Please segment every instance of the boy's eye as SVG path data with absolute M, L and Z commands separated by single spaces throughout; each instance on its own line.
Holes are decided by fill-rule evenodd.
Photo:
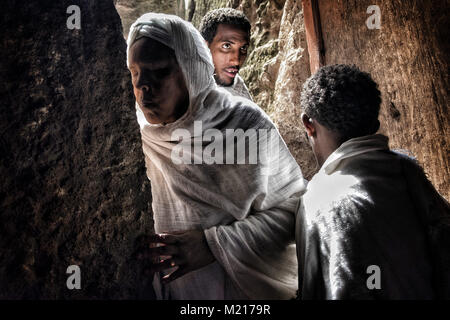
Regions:
M 248 49 L 248 46 L 243 46 L 245 47 L 241 47 L 241 49 L 240 49 L 243 54 L 246 54 Z
M 222 46 L 222 48 L 226 49 L 230 49 L 231 48 L 231 44 L 227 43 L 224 43 Z

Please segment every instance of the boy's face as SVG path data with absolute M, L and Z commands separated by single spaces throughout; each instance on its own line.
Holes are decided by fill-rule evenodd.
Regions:
M 235 26 L 226 24 L 219 24 L 215 35 L 212 41 L 208 45 L 211 52 L 215 68 L 215 79 L 217 84 L 224 86 L 228 86 L 232 85 L 239 70 L 245 61 L 249 44 L 248 34 L 243 30 Z

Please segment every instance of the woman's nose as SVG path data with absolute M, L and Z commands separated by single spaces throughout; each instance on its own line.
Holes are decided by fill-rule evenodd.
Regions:
M 139 89 L 145 92 L 150 92 L 150 86 L 146 84 L 143 84 L 139 86 L 138 89 Z
M 144 77 L 139 77 L 137 81 L 136 82 L 136 88 L 143 91 L 148 92 L 150 91 L 150 85 L 147 80 L 146 82 L 145 79 L 142 78 Z

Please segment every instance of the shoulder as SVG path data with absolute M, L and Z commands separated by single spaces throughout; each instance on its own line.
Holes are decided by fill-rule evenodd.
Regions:
M 231 94 L 229 91 L 222 87 L 218 87 L 217 89 L 211 91 L 208 98 L 217 101 L 221 101 L 222 112 L 228 113 L 231 122 L 232 120 L 237 128 L 261 128 L 272 129 L 276 127 L 270 118 L 262 108 L 252 101 L 241 96 Z
M 330 227 L 346 225 L 348 229 L 361 223 L 365 215 L 372 210 L 374 204 L 371 200 L 370 195 L 366 192 L 364 187 L 356 177 L 349 175 L 342 175 L 338 174 L 332 175 L 327 175 L 319 172 L 311 181 L 308 185 L 307 190 L 302 199 L 304 208 L 305 219 L 311 224 L 325 224 Z
M 249 91 L 244 81 L 240 76 L 239 74 L 235 77 L 234 82 L 232 88 L 234 88 L 235 92 L 239 95 L 252 101 L 254 101 L 253 100 Z

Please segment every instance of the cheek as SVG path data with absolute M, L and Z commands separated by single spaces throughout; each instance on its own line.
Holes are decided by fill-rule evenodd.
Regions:
M 169 113 L 172 112 L 179 100 L 182 99 L 184 92 L 184 80 L 178 76 L 175 76 L 163 82 L 163 86 L 161 88 L 161 95 L 160 97 L 162 101 L 161 102 L 167 106 L 164 109 Z
M 172 91 L 170 92 L 173 92 L 173 98 L 177 104 L 181 99 L 182 101 L 185 96 L 186 96 L 187 89 L 185 85 L 184 78 L 182 75 L 178 76 L 176 82 L 173 82 Z
M 217 69 L 221 69 L 221 67 L 224 63 L 224 60 L 226 60 L 226 55 L 222 53 L 217 50 L 217 51 L 212 53 L 213 61 L 214 65 L 216 68 Z
M 135 98 L 139 98 L 140 92 L 137 88 L 133 86 L 133 90 L 135 97 Z

